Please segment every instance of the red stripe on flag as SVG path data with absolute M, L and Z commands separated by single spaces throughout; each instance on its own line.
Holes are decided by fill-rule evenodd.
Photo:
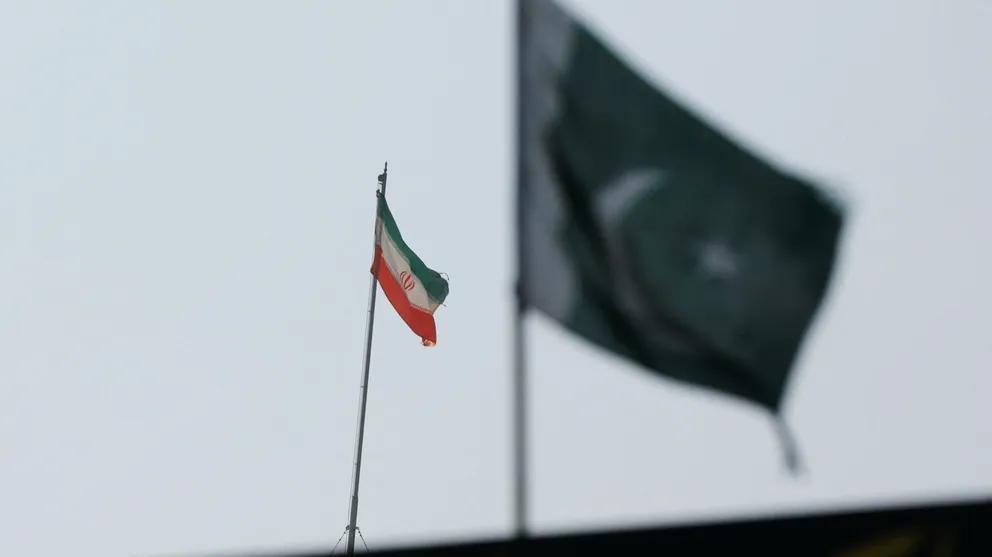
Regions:
M 424 346 L 433 346 L 436 342 L 436 327 L 433 315 L 411 304 L 403 287 L 390 272 L 382 255 L 380 246 L 376 246 L 375 257 L 372 269 L 384 293 L 394 308 L 407 325 L 418 335 L 422 338 Z

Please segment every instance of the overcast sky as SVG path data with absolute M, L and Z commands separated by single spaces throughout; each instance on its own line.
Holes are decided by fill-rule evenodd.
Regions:
M 387 304 L 380 303 L 376 324 L 359 525 L 372 547 L 510 534 L 509 363 L 512 268 L 512 4 L 493 0 L 305 2 L 26 2 L 0 1 L 0 554 L 124 556 L 331 547 L 346 524 L 371 249 L 375 178 L 388 158 L 390 205 L 407 240 L 429 265 L 450 275 L 451 295 L 437 315 L 439 346 L 426 350 Z M 833 288 L 801 357 L 786 409 L 812 473 L 798 480 L 785 475 L 768 417 L 748 404 L 655 378 L 584 343 L 539 317 L 532 317 L 533 525 L 538 532 L 640 525 L 981 495 L 992 493 L 991 342 L 992 227 L 988 156 L 992 138 L 992 4 L 984 0 L 687 2 L 573 0 L 566 3 L 646 75 L 770 159 L 839 191 L 852 209 Z

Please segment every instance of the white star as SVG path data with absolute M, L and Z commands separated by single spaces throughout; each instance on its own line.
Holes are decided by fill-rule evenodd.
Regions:
M 718 241 L 710 241 L 703 245 L 698 253 L 698 263 L 702 271 L 710 277 L 723 279 L 728 278 L 734 275 L 738 272 L 738 256 L 725 243 Z

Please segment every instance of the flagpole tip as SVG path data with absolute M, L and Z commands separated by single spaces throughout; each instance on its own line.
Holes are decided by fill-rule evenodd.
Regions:
M 388 161 L 384 163 L 384 168 L 382 173 L 378 177 L 378 186 L 377 190 L 380 194 L 384 194 L 387 175 L 388 165 Z

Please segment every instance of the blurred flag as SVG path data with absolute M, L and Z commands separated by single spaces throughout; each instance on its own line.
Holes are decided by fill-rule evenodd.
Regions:
M 519 294 L 525 307 L 537 309 L 593 343 L 665 376 L 742 397 L 774 411 L 778 410 L 792 363 L 829 282 L 842 224 L 842 212 L 809 182 L 781 171 L 742 148 L 647 83 L 575 20 L 548 0 L 521 2 L 519 191 L 520 261 Z

